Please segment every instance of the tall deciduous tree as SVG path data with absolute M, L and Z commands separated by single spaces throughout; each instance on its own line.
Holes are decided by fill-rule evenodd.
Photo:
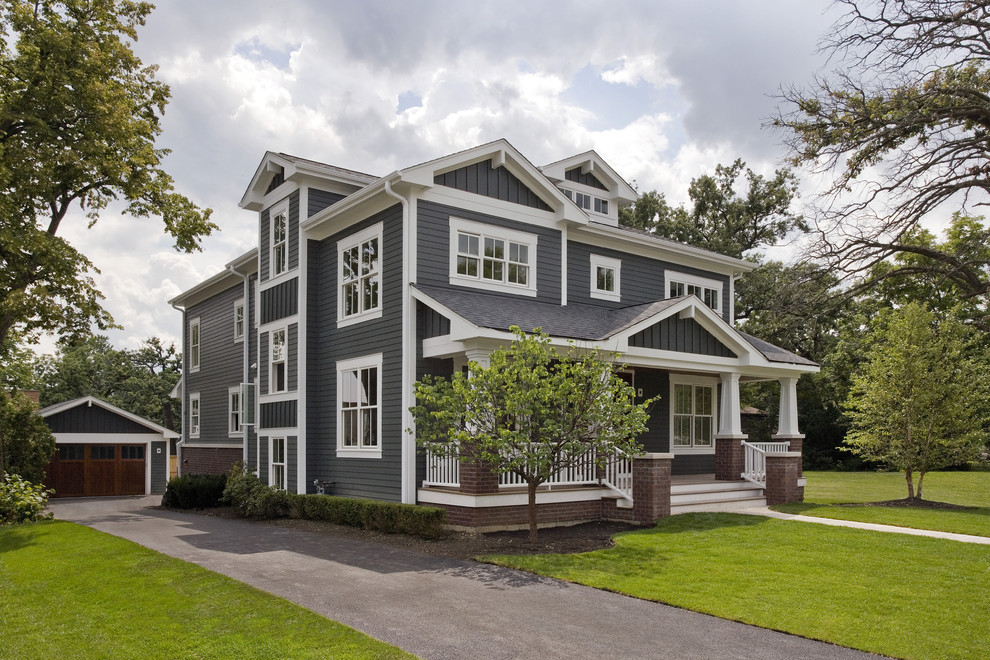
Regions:
M 793 230 L 807 230 L 802 217 L 791 212 L 790 207 L 797 188 L 796 178 L 788 170 L 778 170 L 773 179 L 767 179 L 747 168 L 740 158 L 729 165 L 717 165 L 714 175 L 703 175 L 692 180 L 689 191 L 692 207 L 669 205 L 663 194 L 656 191 L 644 193 L 631 208 L 620 209 L 620 223 L 654 233 L 660 236 L 738 258 L 758 247 L 775 244 Z M 739 181 L 744 176 L 745 184 Z
M 986 364 L 974 361 L 968 353 L 967 344 L 971 330 L 953 317 L 941 319 L 916 301 L 881 316 L 875 324 L 874 339 L 861 370 L 854 378 L 846 408 L 852 422 L 852 429 L 845 441 L 848 450 L 867 459 L 882 462 L 905 471 L 909 499 L 922 498 L 923 480 L 926 472 L 972 459 L 985 442 L 987 418 L 983 401 L 988 396 Z
M 514 327 L 516 339 L 508 348 L 493 351 L 487 368 L 471 362 L 469 377 L 456 372 L 451 380 L 427 377 L 416 385 L 417 404 L 412 410 L 416 424 L 417 441 L 433 454 L 483 462 L 499 474 L 513 473 L 527 483 L 530 541 L 537 542 L 536 489 L 560 470 L 586 463 L 588 451 L 601 459 L 615 455 L 635 456 L 642 449 L 635 438 L 646 430 L 647 410 L 652 400 L 634 404 L 634 390 L 616 375 L 614 357 L 591 352 L 582 355 L 557 353 L 544 333 L 529 335 Z
M 6 472 L 16 474 L 29 481 L 39 484 L 43 482 L 45 468 L 55 452 L 55 439 L 44 419 L 38 415 L 36 405 L 21 393 L 16 393 L 11 396 L 0 396 L 0 423 L 6 431 L 6 445 L 0 466 L 0 481 Z
M 159 216 L 178 250 L 199 250 L 199 240 L 216 228 L 209 213 L 174 191 L 173 179 L 160 167 L 167 150 L 155 146 L 170 90 L 154 77 L 155 67 L 145 66 L 130 48 L 152 7 L 149 3 L 126 0 L 0 0 L 0 346 L 6 346 L 12 332 L 29 339 L 38 331 L 85 335 L 93 324 L 105 329 L 114 322 L 101 305 L 102 295 L 95 285 L 93 263 L 57 234 L 70 209 L 77 206 L 93 224 L 111 203 L 118 202 L 125 212 L 136 217 Z M 4 450 L 0 427 L 0 461 Z
M 837 273 L 860 275 L 895 254 L 917 255 L 934 263 L 971 298 L 990 298 L 987 254 L 974 259 L 948 250 L 910 240 L 919 224 L 937 210 L 962 211 L 966 205 L 990 202 L 990 40 L 990 5 L 986 1 L 952 0 L 837 0 L 849 10 L 822 44 L 842 67 L 830 77 L 818 80 L 810 89 L 785 89 L 781 111 L 773 123 L 784 131 L 794 165 L 803 164 L 832 179 L 817 203 L 818 239 L 812 254 Z

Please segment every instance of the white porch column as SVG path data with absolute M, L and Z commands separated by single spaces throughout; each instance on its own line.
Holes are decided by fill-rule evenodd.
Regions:
M 737 437 L 742 435 L 739 387 L 740 375 L 736 373 L 721 373 L 721 399 L 718 434 L 719 437 Z
M 796 387 L 799 378 L 793 377 L 783 377 L 779 379 L 780 385 L 779 408 L 779 421 L 776 436 L 786 438 L 803 438 L 799 431 L 798 422 Z
M 465 352 L 466 357 L 469 362 L 474 361 L 484 368 L 490 367 L 490 351 L 483 349 L 470 349 Z

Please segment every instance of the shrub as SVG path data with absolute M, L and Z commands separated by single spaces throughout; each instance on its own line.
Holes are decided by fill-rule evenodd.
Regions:
M 293 501 L 293 517 L 308 519 L 390 533 L 403 533 L 430 539 L 441 538 L 446 532 L 447 515 L 445 510 L 437 508 L 334 496 L 314 495 L 295 495 Z
M 269 487 L 262 483 L 258 477 L 240 462 L 233 466 L 224 488 L 222 500 L 232 506 L 237 514 L 247 517 L 262 518 L 272 518 L 285 517 L 289 515 L 292 503 L 292 497 L 289 493 Z
M 8 473 L 0 484 L 0 526 L 25 522 L 31 522 L 43 519 L 49 519 L 53 517 L 52 513 L 44 514 L 49 494 L 54 491 L 46 491 L 43 486 L 29 482 L 18 475 Z
M 170 479 L 162 499 L 162 506 L 183 509 L 216 507 L 221 503 L 227 481 L 227 474 L 191 474 Z

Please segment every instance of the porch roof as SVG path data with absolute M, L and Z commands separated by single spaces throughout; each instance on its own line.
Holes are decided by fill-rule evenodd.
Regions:
M 573 303 L 564 306 L 494 293 L 419 285 L 412 286 L 441 305 L 477 327 L 505 331 L 515 325 L 528 332 L 538 327 L 551 336 L 575 340 L 604 341 L 653 317 L 658 321 L 668 315 L 663 312 L 685 300 L 685 296 L 658 300 L 648 303 L 613 309 L 592 305 Z M 771 362 L 813 366 L 818 366 L 814 362 L 731 327 L 731 331 Z

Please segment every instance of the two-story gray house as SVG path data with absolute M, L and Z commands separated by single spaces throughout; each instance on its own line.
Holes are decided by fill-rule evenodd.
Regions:
M 544 329 L 556 344 L 618 351 L 638 397 L 660 396 L 641 442 L 666 479 L 667 511 L 729 498 L 800 498 L 800 447 L 795 386 L 801 374 L 818 370 L 815 364 L 737 330 L 733 323 L 734 285 L 753 264 L 619 226 L 618 208 L 634 202 L 638 194 L 594 151 L 537 167 L 503 139 L 377 177 L 279 153 L 266 153 L 239 205 L 257 214 L 258 247 L 228 263 L 227 269 L 170 301 L 184 315 L 183 421 L 180 468 L 185 473 L 226 470 L 235 460 L 244 460 L 266 483 L 298 493 L 315 492 L 315 483 L 332 482 L 334 494 L 445 506 L 454 522 L 477 527 L 518 525 L 526 494 L 509 478 L 477 473 L 477 466 L 425 457 L 411 434 L 414 383 L 425 374 L 449 375 L 511 340 L 510 325 Z M 560 522 L 604 516 L 632 519 L 636 474 L 628 462 L 563 478 L 539 494 L 545 522 Z M 781 383 L 780 426 L 773 443 L 749 443 L 740 428 L 739 383 L 768 379 Z M 784 474 L 785 493 L 762 493 L 778 473 Z M 734 494 L 718 493 L 713 474 Z

